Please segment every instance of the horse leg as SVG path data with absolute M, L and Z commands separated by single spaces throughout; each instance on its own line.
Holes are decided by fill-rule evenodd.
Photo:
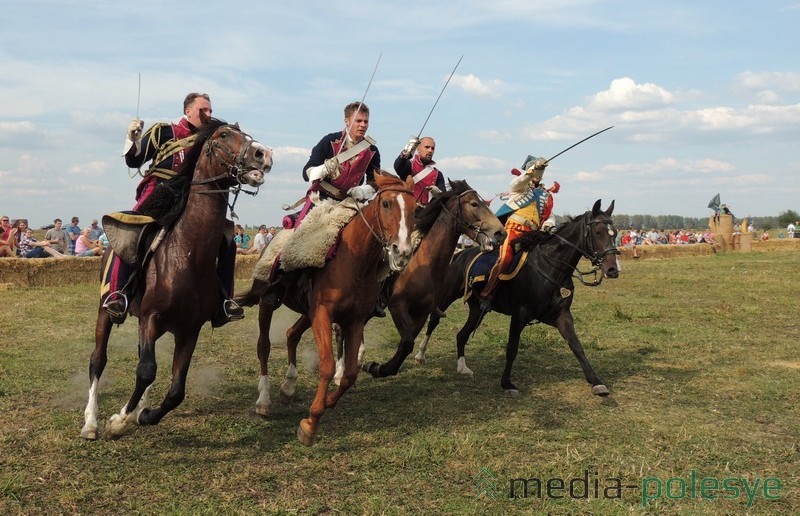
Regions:
M 136 371 L 136 380 L 133 394 L 128 402 L 119 413 L 112 416 L 107 424 L 106 433 L 110 438 L 117 438 L 121 436 L 137 424 L 138 417 L 144 408 L 149 408 L 149 395 L 150 389 L 156 377 L 157 367 L 155 353 L 155 342 L 163 334 L 163 330 L 157 329 L 155 323 L 156 314 L 151 314 L 144 318 L 140 318 L 139 325 L 139 361 Z
M 295 387 L 298 376 L 296 364 L 297 364 L 297 348 L 300 340 L 304 332 L 311 327 L 311 320 L 303 314 L 287 332 L 287 342 L 288 366 L 284 382 L 281 387 L 279 398 L 280 402 L 285 405 L 289 404 L 295 392 Z
M 469 313 L 468 318 L 464 325 L 457 335 L 457 372 L 464 375 L 473 376 L 473 371 L 466 366 L 465 357 L 465 347 L 468 340 L 480 321 L 481 317 L 481 311 L 477 302 L 471 298 L 469 305 Z
M 359 370 L 356 348 L 356 344 L 360 345 L 363 339 L 364 323 L 357 323 L 350 326 L 344 339 L 346 347 L 345 356 L 345 370 L 338 387 L 334 392 L 328 394 L 326 401 L 326 408 L 331 408 L 335 406 L 344 394 L 356 381 Z
M 338 323 L 332 323 L 333 338 L 336 344 L 337 352 L 336 368 L 333 381 L 335 385 L 339 385 L 345 369 L 344 360 L 344 342 L 341 327 Z
M 409 306 L 405 302 L 391 308 L 391 313 L 396 327 L 400 335 L 400 341 L 393 357 L 382 365 L 375 362 L 371 362 L 363 366 L 363 370 L 369 373 L 374 377 L 384 377 L 397 375 L 402 364 L 408 356 L 413 350 L 415 337 L 419 334 L 425 322 L 425 317 L 420 320 L 415 320 L 410 312 Z
M 609 390 L 593 369 L 585 355 L 584 350 L 575 331 L 573 318 L 570 311 L 564 311 L 556 318 L 556 326 L 562 336 L 568 343 L 573 353 L 578 360 L 583 370 L 586 381 L 592 385 L 592 393 L 601 396 L 608 396 Z
M 331 318 L 327 307 L 323 304 L 319 304 L 315 311 L 312 326 L 319 356 L 319 382 L 316 394 L 310 408 L 309 417 L 301 420 L 298 429 L 298 438 L 305 446 L 311 446 L 318 430 L 318 423 L 326 408 L 326 400 L 328 389 L 334 374 L 334 364 L 332 348 L 332 341 Z
M 107 350 L 112 324 L 110 318 L 104 309 L 101 306 L 98 310 L 95 332 L 95 340 L 96 346 L 90 357 L 89 370 L 90 385 L 88 398 L 84 413 L 85 423 L 81 431 L 81 437 L 86 439 L 93 440 L 97 439 L 98 396 L 99 382 L 107 362 Z
M 525 326 L 525 322 L 519 314 L 515 312 L 511 318 L 509 329 L 509 333 L 506 350 L 506 358 L 505 367 L 502 375 L 501 386 L 504 389 L 506 394 L 516 398 L 519 394 L 517 387 L 511 381 L 511 373 L 514 362 L 517 356 L 521 333 Z
M 257 353 L 260 365 L 260 375 L 258 385 L 258 398 L 256 402 L 255 410 L 256 414 L 263 416 L 269 415 L 271 403 L 269 393 L 270 388 L 268 374 L 268 363 L 271 347 L 271 343 L 269 335 L 272 317 L 274 310 L 270 305 L 262 300 L 259 303 L 259 335 L 257 341 Z
M 186 333 L 175 334 L 175 348 L 173 356 L 172 373 L 172 379 L 170 387 L 160 406 L 153 409 L 143 408 L 138 417 L 137 423 L 141 425 L 156 425 L 168 413 L 180 405 L 185 398 L 185 385 L 190 364 L 199 335 L 200 327 L 191 329 Z
M 436 328 L 440 324 L 441 317 L 435 313 L 432 313 L 429 317 L 426 333 L 421 342 L 418 349 L 418 353 L 415 356 L 415 362 L 419 365 L 424 364 L 426 360 L 425 356 L 431 335 Z

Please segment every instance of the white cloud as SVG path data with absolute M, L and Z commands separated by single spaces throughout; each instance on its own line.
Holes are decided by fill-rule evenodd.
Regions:
M 477 96 L 490 97 L 498 97 L 503 86 L 503 82 L 499 80 L 482 80 L 478 77 L 472 74 L 464 75 L 455 74 L 451 80 L 451 84 L 462 89 L 466 93 Z
M 608 90 L 597 93 L 589 100 L 588 108 L 601 111 L 614 111 L 668 106 L 674 103 L 674 95 L 665 89 L 652 83 L 637 84 L 632 78 L 624 77 L 612 81 Z

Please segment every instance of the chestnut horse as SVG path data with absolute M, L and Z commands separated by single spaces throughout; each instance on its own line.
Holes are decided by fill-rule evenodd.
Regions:
M 570 309 L 574 295 L 573 275 L 577 274 L 580 281 L 589 286 L 599 285 L 603 278 L 615 278 L 619 276 L 618 251 L 615 245 L 616 232 L 611 217 L 614 201 L 605 212 L 600 209 L 601 201 L 597 200 L 591 210 L 555 228 L 553 232 L 530 232 L 514 241 L 518 252 L 528 251 L 527 259 L 514 278 L 500 283 L 492 300 L 492 310 L 511 316 L 506 353 L 506 362 L 501 381 L 502 388 L 511 396 L 518 395 L 518 390 L 511 380 L 511 370 L 517 354 L 521 332 L 526 325 L 536 320 L 558 329 L 582 367 L 587 382 L 591 385 L 593 394 L 604 396 L 610 392 L 590 365 L 575 331 L 573 318 Z M 447 272 L 443 297 L 437 301 L 439 310 L 444 310 L 465 293 L 470 292 L 468 319 L 457 335 L 457 372 L 472 375 L 465 362 L 465 347 L 468 339 L 484 317 L 479 305 L 479 296 L 486 282 L 475 282 L 470 285 L 467 276 L 480 250 L 470 249 L 456 255 Z M 433 312 L 416 360 L 424 362 L 424 355 L 430 336 L 441 319 Z M 588 272 L 581 272 L 576 269 L 581 258 L 589 259 L 594 268 Z M 587 283 L 582 277 L 588 274 L 595 274 L 595 280 Z
M 175 223 L 147 263 L 142 273 L 142 295 L 132 301 L 131 313 L 139 318 L 139 360 L 133 394 L 121 411 L 112 417 L 106 427 L 106 435 L 115 439 L 137 424 L 148 425 L 156 424 L 184 400 L 186 376 L 202 325 L 211 319 L 219 302 L 220 290 L 217 282 L 216 263 L 227 223 L 226 216 L 229 206 L 229 193 L 242 191 L 243 182 L 255 188 L 263 183 L 263 174 L 272 167 L 272 152 L 239 130 L 237 126 L 213 119 L 197 136 L 196 142 L 189 151 L 179 175 L 156 188 L 180 189 L 180 205 L 185 204 Z M 107 349 L 112 323 L 100 300 L 95 333 L 96 344 L 89 363 L 90 389 L 81 436 L 88 439 L 97 439 L 98 391 L 99 381 L 107 361 Z M 148 394 L 156 376 L 155 342 L 166 332 L 172 332 L 175 340 L 171 385 L 160 407 L 151 409 Z
M 442 296 L 445 276 L 460 234 L 464 234 L 481 245 L 481 249 L 488 251 L 502 243 L 506 235 L 503 225 L 490 209 L 485 201 L 464 181 L 451 181 L 449 190 L 433 199 L 427 206 L 416 213 L 416 230 L 423 236 L 408 265 L 390 285 L 388 308 L 400 336 L 400 340 L 395 355 L 383 365 L 373 362 L 363 365 L 363 370 L 378 378 L 396 375 L 405 359 L 413 350 L 414 341 L 424 326 L 429 314 L 433 311 L 436 301 Z
M 402 270 L 407 264 L 411 255 L 410 239 L 414 224 L 413 178 L 403 181 L 393 176 L 375 173 L 375 181 L 379 188 L 372 201 L 342 229 L 335 254 L 323 267 L 290 272 L 301 280 L 289 282 L 282 301 L 286 306 L 303 315 L 287 334 L 289 366 L 280 396 L 287 403 L 294 393 L 294 385 L 297 377 L 296 354 L 299 337 L 305 329 L 312 328 L 319 356 L 319 383 L 308 418 L 301 420 L 297 432 L 299 440 L 306 446 L 312 445 L 317 433 L 319 421 L 325 410 L 334 406 L 355 381 L 358 373 L 357 352 L 363 338 L 364 325 L 378 298 L 378 272 L 385 260 L 394 271 Z M 268 363 L 271 346 L 269 334 L 274 308 L 265 301 L 263 287 L 255 282 L 251 291 L 236 299 L 244 306 L 259 301 L 259 334 L 257 347 L 260 364 L 259 397 L 256 404 L 256 413 L 268 416 L 270 409 Z M 332 346 L 332 326 L 335 322 L 341 330 L 347 357 L 344 375 L 336 391 L 328 392 L 335 368 Z M 298 334 L 296 339 L 290 334 L 294 330 Z

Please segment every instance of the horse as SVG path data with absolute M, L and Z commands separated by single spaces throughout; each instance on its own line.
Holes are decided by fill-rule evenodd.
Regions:
M 480 244 L 482 250 L 488 251 L 500 244 L 506 236 L 502 223 L 492 212 L 485 201 L 464 181 L 450 181 L 451 188 L 431 201 L 427 206 L 416 213 L 416 230 L 422 237 L 408 265 L 393 282 L 389 288 L 389 298 L 387 306 L 400 336 L 400 340 L 395 355 L 383 365 L 372 361 L 361 368 L 376 378 L 396 375 L 405 359 L 412 351 L 416 339 L 443 292 L 443 280 L 452 257 L 460 234 L 464 234 Z
M 575 330 L 573 317 L 570 310 L 574 292 L 573 274 L 585 285 L 598 286 L 604 278 L 617 278 L 619 274 L 618 250 L 615 244 L 616 231 L 611 216 L 614 206 L 613 200 L 606 211 L 601 211 L 601 200 L 597 200 L 591 210 L 558 226 L 551 232 L 533 231 L 513 241 L 517 253 L 527 252 L 527 258 L 512 279 L 500 282 L 492 302 L 492 310 L 511 316 L 504 369 L 500 385 L 510 397 L 519 395 L 519 391 L 511 380 L 511 371 L 517 354 L 521 332 L 526 325 L 536 320 L 558 329 L 582 367 L 586 381 L 592 386 L 592 393 L 601 396 L 609 395 L 609 390 L 593 369 L 586 356 Z M 457 254 L 447 271 L 443 296 L 437 301 L 439 310 L 444 311 L 458 298 L 468 294 L 469 316 L 457 336 L 457 372 L 472 376 L 472 371 L 465 365 L 465 345 L 480 323 L 484 314 L 480 307 L 479 296 L 486 282 L 470 282 L 469 273 L 481 250 L 470 249 Z M 424 361 L 424 355 L 431 335 L 439 323 L 440 317 L 435 310 L 431 315 L 425 335 L 416 358 L 418 362 Z M 583 272 L 576 269 L 581 258 L 587 258 L 593 266 L 592 270 Z M 594 281 L 586 281 L 582 277 L 594 273 Z
M 160 185 L 148 200 L 164 192 L 178 190 L 178 212 L 173 211 L 174 224 L 145 265 L 141 275 L 141 296 L 133 299 L 130 312 L 139 318 L 138 362 L 134 392 L 119 413 L 112 416 L 106 427 L 106 437 L 118 438 L 135 425 L 154 425 L 184 400 L 187 373 L 202 325 L 211 319 L 219 302 L 216 265 L 220 247 L 225 239 L 226 216 L 229 206 L 229 193 L 250 192 L 242 189 L 243 184 L 253 187 L 260 186 L 272 165 L 272 152 L 241 131 L 238 126 L 214 119 L 197 134 L 196 142 L 189 150 L 181 170 L 177 176 Z M 92 440 L 97 439 L 98 389 L 100 378 L 107 362 L 107 349 L 112 323 L 100 300 L 95 331 L 95 348 L 90 358 L 89 369 L 90 387 L 81 437 Z M 175 339 L 171 385 L 161 405 L 150 409 L 149 393 L 156 376 L 155 343 L 166 332 L 172 333 Z M 109 259 L 106 252 L 103 268 Z
M 287 288 L 282 303 L 302 316 L 287 333 L 289 366 L 280 396 L 282 403 L 288 403 L 293 395 L 297 376 L 296 359 L 299 337 L 307 328 L 312 327 L 319 357 L 319 383 L 308 417 L 300 421 L 296 435 L 302 444 L 310 447 L 316 438 L 319 422 L 326 409 L 333 407 L 355 381 L 358 373 L 357 350 L 362 341 L 365 321 L 374 308 L 378 293 L 378 272 L 385 260 L 391 270 L 400 271 L 407 265 L 412 251 L 410 239 L 414 224 L 413 178 L 403 181 L 393 176 L 375 173 L 375 181 L 379 188 L 373 200 L 341 229 L 335 254 L 323 267 L 291 272 L 298 281 L 286 281 Z M 269 334 L 274 307 L 264 299 L 266 291 L 255 279 L 250 291 L 237 297 L 237 302 L 245 306 L 259 302 L 259 334 L 257 347 L 260 364 L 259 395 L 256 405 L 256 413 L 265 417 L 270 411 L 268 363 L 271 346 Z M 335 367 L 332 348 L 332 326 L 335 322 L 341 330 L 346 352 L 345 371 L 337 389 L 328 394 Z

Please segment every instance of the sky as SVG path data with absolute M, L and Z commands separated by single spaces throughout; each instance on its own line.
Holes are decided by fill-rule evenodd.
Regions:
M 615 199 L 615 213 L 706 217 L 708 203 L 717 192 L 736 216 L 772 216 L 788 210 L 800 211 L 800 62 L 799 1 L 503 0 L 486 1 L 286 2 L 206 2 L 6 0 L 0 24 L 0 214 L 29 219 L 33 228 L 78 215 L 83 226 L 106 213 L 132 208 L 138 179 L 121 158 L 127 124 L 136 114 L 148 125 L 181 118 L 183 97 L 191 90 L 210 94 L 215 117 L 235 123 L 274 152 L 274 166 L 256 197 L 240 197 L 235 208 L 242 225 L 280 225 L 282 204 L 295 202 L 308 189 L 300 174 L 312 148 L 323 135 L 344 128 L 343 106 L 361 99 L 378 62 L 365 102 L 371 110 L 369 134 L 376 140 L 387 171 L 410 136 L 418 134 L 456 63 L 464 56 L 421 133 L 436 138 L 436 164 L 450 179 L 464 179 L 487 199 L 508 189 L 512 169 L 531 155 L 548 158 L 602 128 L 615 127 L 552 160 L 543 179 L 560 182 L 554 213 L 578 216 L 602 198 L 604 208 Z

